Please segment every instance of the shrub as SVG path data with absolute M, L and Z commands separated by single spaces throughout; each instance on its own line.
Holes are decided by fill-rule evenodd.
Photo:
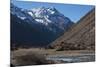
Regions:
M 47 64 L 48 62 L 45 58 L 45 56 L 36 52 L 28 52 L 27 54 L 23 55 L 15 56 L 15 63 L 16 61 L 15 65 L 20 66 L 32 65 L 36 65 Z
M 61 51 L 65 50 L 61 47 L 59 48 L 57 48 L 56 51 Z

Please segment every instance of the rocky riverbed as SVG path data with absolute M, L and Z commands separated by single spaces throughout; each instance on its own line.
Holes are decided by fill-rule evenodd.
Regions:
M 17 66 L 33 65 L 41 65 L 45 64 L 43 65 L 48 64 L 54 64 L 65 63 L 69 63 L 84 62 L 91 62 L 95 61 L 95 52 L 92 50 L 81 50 L 67 51 L 56 51 L 52 49 L 36 49 L 31 48 L 29 49 L 20 49 L 13 51 L 11 51 L 11 64 Z
M 82 55 L 77 55 L 69 56 L 65 55 L 67 56 L 61 55 L 51 55 L 47 57 L 47 60 L 52 60 L 56 62 L 63 63 L 68 63 L 81 62 L 90 62 L 95 61 L 95 55 L 93 54 L 86 54 Z

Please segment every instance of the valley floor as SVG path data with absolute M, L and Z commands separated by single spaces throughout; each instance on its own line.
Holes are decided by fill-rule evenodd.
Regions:
M 88 62 L 95 61 L 95 51 L 91 50 L 75 50 L 61 51 L 57 51 L 54 49 L 50 49 L 36 48 L 31 48 L 27 49 L 20 49 L 12 51 L 11 52 L 11 63 L 14 65 L 21 65 L 17 63 L 16 62 L 16 57 L 19 56 L 26 55 L 32 53 L 39 54 L 36 56 L 42 57 L 42 55 L 46 57 L 44 58 L 49 61 L 54 61 L 52 62 L 47 63 L 50 64 L 54 63 L 52 64 L 59 63 L 67 63 L 82 62 Z M 39 64 L 34 64 L 33 62 L 33 65 L 37 65 Z M 27 58 L 30 58 L 28 55 Z M 34 56 L 33 57 L 35 60 Z M 42 60 L 41 58 L 40 60 Z M 45 60 L 44 62 L 46 62 Z

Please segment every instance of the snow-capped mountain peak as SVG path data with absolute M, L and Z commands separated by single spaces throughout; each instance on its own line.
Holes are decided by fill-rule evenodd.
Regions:
M 65 31 L 74 23 L 67 17 L 66 17 L 57 10 L 57 9 L 53 7 L 45 8 L 47 7 L 42 7 L 30 9 L 26 9 L 20 8 L 12 4 L 11 5 L 11 13 L 10 11 L 11 17 L 11 30 L 12 28 L 11 32 L 12 36 L 11 35 L 12 39 L 11 37 L 12 40 L 10 40 L 16 43 L 29 43 L 33 44 L 37 46 L 39 45 L 41 46 L 49 44 L 51 42 L 57 38 L 65 32 L 63 31 Z
M 36 8 L 30 9 L 31 13 L 32 16 L 32 12 L 35 16 L 35 17 L 42 18 L 45 16 L 49 17 L 47 16 L 54 14 L 58 12 L 55 8 L 51 8 L 39 7 L 41 8 Z M 30 14 L 30 13 L 29 12 L 29 14 Z
M 50 7 L 46 8 L 47 7 L 42 7 L 30 9 L 25 9 L 19 8 L 12 4 L 11 5 L 11 14 L 13 14 L 17 16 L 19 18 L 26 21 L 26 19 L 28 23 L 32 25 L 33 23 L 40 24 L 44 26 L 46 26 L 46 29 L 47 27 L 50 31 L 52 28 L 52 30 L 56 30 L 56 31 L 58 30 L 53 28 L 57 28 L 56 27 L 64 31 L 65 30 L 71 25 L 69 24 L 73 24 L 72 23 L 70 19 L 66 17 L 62 14 L 54 7 Z M 37 22 L 32 22 L 35 21 Z

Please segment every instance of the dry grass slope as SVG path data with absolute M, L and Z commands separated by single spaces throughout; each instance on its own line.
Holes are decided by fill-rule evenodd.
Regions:
M 83 17 L 74 25 L 66 32 L 65 32 L 63 36 L 60 37 L 52 43 L 50 44 L 51 46 L 49 47 L 53 47 L 57 49 L 58 50 L 94 50 L 95 48 L 95 9 L 93 9 Z

